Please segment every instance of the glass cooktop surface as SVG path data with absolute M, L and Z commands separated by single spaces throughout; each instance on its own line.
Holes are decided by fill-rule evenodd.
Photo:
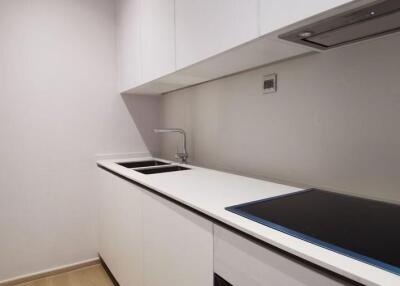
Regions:
M 252 220 L 301 239 L 336 252 L 400 275 L 400 205 L 393 204 L 315 189 L 311 189 L 290 194 L 228 207 L 227 210 Z

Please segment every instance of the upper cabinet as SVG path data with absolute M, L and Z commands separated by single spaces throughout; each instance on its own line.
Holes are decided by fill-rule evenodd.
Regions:
M 142 78 L 145 83 L 175 71 L 175 43 L 174 0 L 144 0 L 142 3 L 142 21 L 141 26 L 142 42 Z
M 132 88 L 153 80 L 175 71 L 175 35 L 174 0 L 117 0 L 117 43 L 118 65 L 118 88 L 120 92 L 124 92 Z
M 118 0 L 116 9 L 117 11 L 116 15 L 117 22 L 117 36 L 118 80 L 118 88 L 120 92 L 139 85 L 142 83 L 142 76 L 141 69 L 142 65 L 141 58 L 141 9 L 141 0 Z
M 175 0 L 176 43 L 176 58 L 177 70 L 210 57 L 258 37 L 258 23 L 257 19 L 258 9 L 258 0 Z
M 292 57 L 311 52 L 316 49 L 280 39 L 280 34 L 293 30 L 294 26 L 310 21 L 305 19 L 313 16 L 312 21 L 318 21 L 373 2 L 376 0 L 306 0 L 302 1 L 280 0 L 117 0 L 117 27 L 119 91 L 124 93 L 145 94 L 160 94 L 218 78 Z
M 333 8 L 346 3 L 351 2 L 351 0 L 305 0 L 301 1 L 285 0 L 259 0 L 260 4 L 259 16 L 260 34 L 263 35 L 296 22 Z

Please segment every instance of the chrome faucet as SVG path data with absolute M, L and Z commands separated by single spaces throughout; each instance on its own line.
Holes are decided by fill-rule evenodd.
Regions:
M 180 159 L 182 163 L 186 164 L 188 159 L 189 155 L 187 151 L 186 140 L 186 134 L 184 130 L 183 129 L 173 128 L 166 128 L 164 129 L 154 129 L 153 131 L 156 133 L 169 133 L 174 132 L 179 133 L 183 135 L 183 152 L 177 152 L 175 156 L 175 158 Z

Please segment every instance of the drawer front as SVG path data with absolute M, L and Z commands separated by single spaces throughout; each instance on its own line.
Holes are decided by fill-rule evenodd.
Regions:
M 272 286 L 276 285 L 295 286 L 328 286 L 351 285 L 349 282 L 340 280 L 337 278 L 329 275 L 282 254 L 274 250 L 255 243 L 245 238 L 222 227 L 214 225 L 214 271 L 234 286 Z

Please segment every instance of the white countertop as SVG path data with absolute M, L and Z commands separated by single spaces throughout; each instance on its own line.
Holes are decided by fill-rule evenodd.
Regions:
M 118 165 L 119 162 L 141 161 L 151 159 L 170 162 L 162 159 L 146 157 L 140 158 L 117 160 L 100 160 L 97 164 L 122 176 L 137 182 L 226 224 L 265 242 L 313 263 L 363 284 L 368 285 L 400 285 L 400 276 L 310 243 L 273 229 L 225 210 L 226 207 L 256 200 L 268 198 L 301 190 L 301 189 L 289 186 L 227 173 L 189 165 L 184 165 L 192 169 L 188 171 L 181 171 L 146 175 Z

